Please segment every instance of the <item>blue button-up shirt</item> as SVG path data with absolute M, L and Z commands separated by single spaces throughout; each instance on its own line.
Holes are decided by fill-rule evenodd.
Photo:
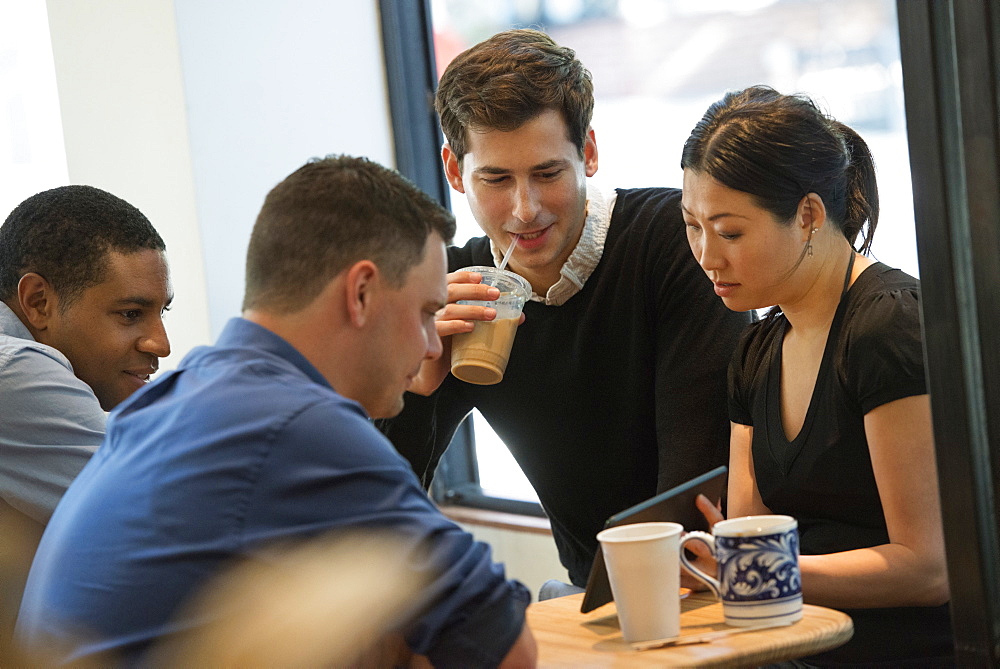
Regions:
M 427 497 L 408 464 L 372 425 L 362 406 L 336 393 L 314 367 L 285 340 L 248 320 L 232 319 L 215 346 L 194 349 L 176 369 L 131 396 L 112 413 L 105 442 L 63 498 L 45 533 L 30 575 L 18 623 L 21 639 L 76 660 L 108 651 L 128 662 L 141 662 L 144 651 L 158 639 L 195 623 L 174 618 L 179 605 L 233 557 L 254 554 L 273 540 L 303 538 L 331 530 L 379 527 L 397 533 L 412 550 L 399 558 L 432 579 L 425 594 L 431 604 L 405 634 L 412 651 L 428 655 L 435 666 L 488 666 L 498 664 L 518 636 L 530 596 L 520 583 L 505 580 L 502 567 L 492 562 L 489 549 L 444 517 Z

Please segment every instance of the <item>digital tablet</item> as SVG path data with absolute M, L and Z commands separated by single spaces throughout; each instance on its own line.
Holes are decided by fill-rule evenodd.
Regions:
M 720 500 L 727 473 L 727 466 L 721 466 L 610 517 L 605 524 L 605 529 L 622 525 L 644 522 L 677 522 L 687 530 L 708 530 L 707 522 L 694 503 L 698 494 L 703 494 L 715 504 Z M 598 545 L 588 580 L 581 608 L 583 614 L 612 601 L 613 597 L 600 545 Z

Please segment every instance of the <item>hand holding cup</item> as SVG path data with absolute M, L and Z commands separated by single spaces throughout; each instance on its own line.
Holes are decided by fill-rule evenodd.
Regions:
M 523 317 L 522 308 L 533 292 L 527 280 L 513 272 L 488 266 L 473 266 L 464 269 L 468 272 L 480 274 L 482 284 L 497 288 L 500 294 L 495 298 L 488 300 L 460 300 L 457 306 L 482 309 L 484 315 L 492 313 L 492 319 L 474 321 L 472 331 L 454 333 L 451 343 L 451 374 L 468 383 L 486 385 L 499 383 L 503 378 L 518 325 Z
M 496 309 L 484 304 L 500 298 L 500 291 L 497 287 L 482 283 L 482 273 L 461 269 L 447 274 L 448 303 L 436 315 L 436 327 L 438 336 L 442 339 L 443 349 L 442 355 L 436 360 L 425 360 L 418 375 L 409 390 L 419 395 L 429 395 L 436 391 L 451 370 L 452 335 L 473 332 L 476 322 L 486 322 L 494 320 L 497 314 Z M 524 317 L 521 313 L 519 324 L 524 322 Z

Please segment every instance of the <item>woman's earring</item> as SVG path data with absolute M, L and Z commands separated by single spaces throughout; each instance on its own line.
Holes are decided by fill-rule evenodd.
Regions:
M 812 257 L 813 255 L 812 234 L 813 235 L 816 233 L 818 228 L 813 227 L 810 232 L 810 236 L 806 250 L 809 257 Z

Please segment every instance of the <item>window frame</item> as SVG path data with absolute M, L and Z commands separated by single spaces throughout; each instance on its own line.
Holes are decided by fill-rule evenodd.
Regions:
M 1000 354 L 994 342 L 1000 325 L 1000 306 L 994 292 L 1000 281 L 1000 227 L 997 223 L 1000 196 L 1000 7 L 989 0 L 897 0 L 904 91 L 919 260 L 922 276 L 922 318 L 951 596 L 951 612 L 958 666 L 997 666 L 1000 662 L 1000 387 Z
M 471 414 L 463 420 L 446 452 L 442 457 L 435 472 L 431 489 L 432 498 L 441 505 L 451 505 L 496 511 L 532 517 L 547 517 L 540 503 L 495 496 L 486 493 L 480 483 L 477 461 L 473 420 Z
M 449 186 L 441 167 L 439 155 L 443 140 L 433 102 L 437 79 L 431 18 L 430 0 L 379 0 L 385 69 L 394 146 L 396 169 L 442 205 L 450 209 Z

